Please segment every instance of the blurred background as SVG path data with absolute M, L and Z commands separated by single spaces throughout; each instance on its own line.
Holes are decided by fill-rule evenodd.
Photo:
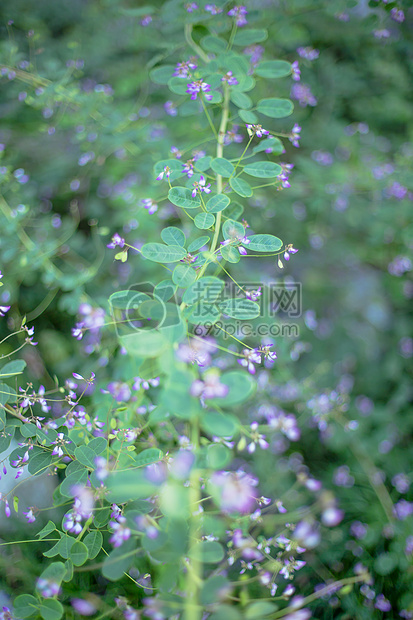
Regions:
M 302 313 L 298 337 L 275 340 L 279 363 L 269 377 L 263 372 L 261 384 L 272 383 L 266 396 L 297 414 L 302 432 L 300 444 L 280 448 L 279 474 L 294 467 L 291 460 L 304 459 L 314 476 L 333 489 L 346 516 L 336 547 L 321 548 L 321 560 L 339 572 L 360 558 L 373 566 L 388 598 L 410 604 L 407 582 L 412 558 L 404 549 L 411 528 L 410 513 L 388 529 L 389 506 L 409 497 L 413 473 L 411 383 L 413 346 L 411 312 L 412 295 L 413 105 L 412 99 L 413 13 L 409 4 L 346 0 L 253 1 L 249 7 L 252 21 L 269 30 L 264 57 L 300 62 L 301 82 L 262 80 L 258 96 L 291 96 L 295 104 L 294 116 L 274 122 L 272 130 L 288 133 L 295 122 L 303 128 L 300 149 L 285 140 L 281 161 L 294 164 L 289 189 L 262 188 L 246 206 L 245 216 L 253 230 L 271 232 L 300 250 L 281 270 L 273 259 L 249 263 L 251 281 L 302 283 Z M 167 100 L 179 105 L 185 98 L 169 91 L 161 76 L 150 78 L 151 69 L 161 64 L 173 65 L 187 57 L 181 27 L 170 17 L 183 5 L 166 1 L 143 6 L 120 0 L 49 1 L 3 0 L 0 10 L 0 150 L 0 267 L 4 276 L 0 304 L 11 308 L 0 322 L 1 338 L 20 326 L 22 315 L 35 329 L 38 346 L 24 348 L 29 380 L 52 387 L 56 375 L 62 382 L 74 372 L 97 372 L 104 382 L 122 374 L 126 361 L 112 356 L 115 336 L 98 329 L 79 344 L 70 334 L 82 310 L 93 325 L 111 293 L 146 277 L 158 277 L 157 265 L 143 266 L 133 254 L 127 263 L 115 262 L 106 245 L 117 231 L 135 245 L 155 238 L 166 222 L 178 223 L 173 208 L 163 201 L 154 215 L 142 207 L 140 200 L 159 195 L 153 172 L 155 161 L 169 158 L 172 145 L 184 149 L 197 140 L 188 138 L 188 122 L 197 123 L 201 133 L 206 125 L 183 106 L 174 116 L 164 113 Z M 348 617 L 371 618 L 375 612 L 357 605 Z M 365 523 L 368 533 L 360 538 L 350 531 L 355 520 Z M 257 465 L 267 473 L 275 457 L 264 452 Z M 336 414 L 336 433 L 321 421 Z M 192 36 L 199 42 L 207 32 L 199 25 Z M 238 264 L 230 272 L 242 278 Z M 300 52 L 306 46 L 320 53 Z M 402 486 L 398 474 L 408 481 Z

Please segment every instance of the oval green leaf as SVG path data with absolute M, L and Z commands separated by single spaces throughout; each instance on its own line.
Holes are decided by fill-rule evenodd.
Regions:
M 235 169 L 231 162 L 224 158 L 214 158 L 211 163 L 211 167 L 213 171 L 220 175 L 224 177 L 230 177 L 233 173 Z
M 225 209 L 230 203 L 230 199 L 228 196 L 221 194 L 217 194 L 209 199 L 206 204 L 206 208 L 209 213 L 217 213 Z
M 249 243 L 245 246 L 248 250 L 252 250 L 258 252 L 276 252 L 282 247 L 283 243 L 278 237 L 272 235 L 266 234 L 260 234 L 256 235 L 252 235 L 248 237 Z
M 191 209 L 200 207 L 200 199 L 198 195 L 194 197 L 192 196 L 192 192 L 189 188 L 181 187 L 177 186 L 170 189 L 168 193 L 168 199 L 176 206 L 181 207 L 185 209 Z
M 267 99 L 263 99 L 258 102 L 257 109 L 258 111 L 268 117 L 273 118 L 283 118 L 288 116 L 292 114 L 294 109 L 294 105 L 289 99 L 273 98 L 269 98 Z
M 247 164 L 244 168 L 244 172 L 249 175 L 254 177 L 261 178 L 272 178 L 277 176 L 281 174 L 282 170 L 281 166 L 275 163 L 267 161 L 269 162 L 258 162 Z
M 161 237 L 164 242 L 168 245 L 176 245 L 184 247 L 186 239 L 185 234 L 179 229 L 175 227 L 171 226 L 166 228 L 161 231 Z
M 213 226 L 215 222 L 215 218 L 213 214 L 211 213 L 200 213 L 195 216 L 194 223 L 197 228 L 202 230 L 211 228 L 211 226 Z
M 184 258 L 187 253 L 185 249 L 180 246 L 174 245 L 165 245 L 158 243 L 148 243 L 143 246 L 141 250 L 142 256 L 154 262 L 163 263 L 168 263 L 177 262 Z
M 251 186 L 247 182 L 242 179 L 238 177 L 234 177 L 230 179 L 230 185 L 234 192 L 235 192 L 242 197 L 251 197 L 253 193 Z
M 271 61 L 264 61 L 259 64 L 255 70 L 255 72 L 258 76 L 266 78 L 279 78 L 287 76 L 291 74 L 291 65 L 289 62 L 281 60 L 273 60 Z

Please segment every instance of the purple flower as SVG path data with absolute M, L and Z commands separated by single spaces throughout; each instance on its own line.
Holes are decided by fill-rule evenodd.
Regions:
M 188 175 L 186 176 L 189 178 L 191 178 L 193 176 L 194 172 L 194 159 L 189 159 L 184 165 L 183 163 L 183 167 L 182 172 Z
M 156 177 L 156 180 L 162 180 L 165 175 L 166 180 L 167 179 L 170 177 L 172 170 L 167 166 L 165 166 L 163 171 Z
M 27 512 L 23 512 L 29 524 L 35 522 L 36 518 L 33 513 L 33 509 L 31 507 Z
M 149 198 L 146 198 L 141 201 L 142 206 L 146 209 L 148 210 L 149 214 L 153 214 L 158 210 L 158 206 L 156 202 Z
M 234 472 L 220 471 L 214 473 L 211 480 L 211 485 L 213 490 L 218 491 L 218 500 L 221 510 L 226 513 L 238 512 L 242 514 L 247 514 L 251 512 L 256 505 L 256 500 L 257 494 L 255 488 L 257 483 L 256 479 L 242 471 Z
M 196 198 L 197 192 L 201 193 L 203 192 L 207 193 L 207 194 L 211 192 L 211 184 L 206 185 L 205 177 L 201 176 L 199 181 L 194 182 L 193 184 L 194 188 L 192 191 L 192 196 Z
M 408 517 L 413 514 L 413 503 L 402 499 L 394 505 L 393 509 L 393 513 L 395 517 L 399 520 L 404 520 Z
M 254 364 L 259 364 L 261 361 L 261 354 L 255 349 L 243 349 L 243 358 L 238 360 L 238 363 L 247 369 L 250 374 L 255 374 L 256 370 Z
M 290 95 L 292 99 L 298 100 L 300 106 L 305 107 L 308 105 L 313 107 L 317 105 L 317 100 L 313 94 L 312 94 L 310 86 L 301 83 L 299 84 L 295 84 L 292 86 Z
M 190 389 L 190 395 L 200 397 L 203 399 L 222 398 L 227 395 L 229 388 L 227 385 L 220 383 L 220 378 L 217 372 L 212 370 L 204 375 L 204 380 L 194 380 Z
M 248 23 L 246 18 L 245 17 L 248 13 L 248 12 L 245 6 L 235 6 L 234 8 L 230 10 L 227 14 L 232 17 L 235 17 L 235 22 L 238 27 L 240 27 L 244 26 Z
M 117 402 L 128 402 L 131 397 L 131 390 L 127 383 L 116 381 L 108 384 L 106 393 L 110 393 Z
M 251 45 L 244 49 L 244 54 L 245 54 L 252 57 L 250 58 L 251 68 L 250 73 L 253 73 L 253 70 L 260 61 L 264 52 L 265 51 L 263 47 L 259 45 Z
M 180 343 L 177 353 L 178 359 L 187 363 L 196 363 L 200 366 L 208 366 L 212 363 L 211 354 L 215 348 L 215 341 L 211 338 L 204 338 L 196 337 L 198 338 L 193 338 L 187 342 Z
M 295 81 L 300 81 L 301 71 L 300 72 L 298 61 L 294 61 L 291 66 L 292 70 L 291 72 L 292 76 L 292 79 Z
M 0 306 L 0 317 L 4 317 L 7 312 L 9 311 L 11 306 Z
M 233 76 L 232 71 L 228 71 L 222 78 L 221 81 L 225 82 L 229 85 L 234 85 L 238 84 L 238 80 Z
M 147 380 L 144 380 L 139 377 L 135 377 L 134 380 L 133 388 L 134 390 L 138 390 L 142 388 L 147 391 L 151 386 L 155 387 L 159 386 L 160 381 L 159 377 Z
M 131 534 L 131 530 L 126 524 L 126 518 L 122 516 L 118 516 L 116 521 L 111 521 L 108 526 L 114 531 L 109 541 L 112 545 L 116 548 L 122 545 L 126 541 L 130 538 Z
M 188 2 L 185 6 L 186 11 L 189 13 L 190 13 L 199 8 L 197 4 L 193 2 L 189 3 Z
M 224 137 L 224 144 L 227 145 L 231 144 L 233 142 L 237 143 L 241 143 L 243 141 L 243 137 L 242 135 L 237 133 L 239 126 L 237 125 L 233 125 L 231 130 L 228 130 Z
M 261 125 L 258 125 L 246 124 L 247 131 L 250 137 L 254 136 L 254 135 L 260 138 L 264 135 L 269 135 L 269 131 L 263 129 Z
M 287 188 L 291 187 L 290 183 L 289 182 L 289 177 L 294 166 L 294 164 L 291 164 L 280 162 L 280 165 L 282 169 L 282 171 L 277 177 L 277 178 L 281 183 L 282 188 Z
M 253 422 L 250 426 L 250 430 L 251 442 L 247 448 L 248 452 L 251 453 L 255 452 L 256 446 L 257 444 L 262 450 L 268 449 L 269 445 L 265 438 L 265 435 L 258 433 L 258 422 Z
M 389 38 L 391 34 L 389 30 L 385 29 L 377 29 L 373 31 L 373 33 L 374 37 L 378 39 L 385 39 Z
M 96 606 L 92 603 L 84 599 L 76 598 L 71 599 L 71 604 L 77 613 L 82 616 L 91 616 L 95 614 L 97 610 Z
M 306 46 L 308 47 L 300 47 L 296 50 L 299 56 L 306 59 L 311 61 L 317 59 L 319 56 L 319 50 Z
M 404 21 L 405 17 L 404 12 L 401 10 L 399 10 L 395 7 L 391 9 L 390 14 L 391 18 L 395 21 L 399 23 L 401 23 Z
M 211 86 L 201 80 L 196 80 L 188 84 L 186 92 L 191 94 L 191 99 L 196 100 L 199 93 L 204 92 L 202 93 L 207 93 L 211 90 Z M 212 95 L 205 94 L 205 99 L 210 100 L 212 99 Z
M 192 57 L 189 61 L 185 61 L 177 64 L 173 75 L 180 78 L 185 78 L 189 77 L 191 71 L 197 69 L 197 65 L 194 63 L 194 59 Z
M 59 433 L 58 432 L 56 440 L 51 444 L 55 446 L 52 452 L 53 455 L 58 455 L 56 456 L 60 457 L 64 455 L 64 451 L 63 449 L 65 444 L 70 443 L 71 443 L 71 441 L 66 439 L 66 437 L 63 433 Z
M 288 244 L 290 245 L 286 246 L 284 254 L 284 258 L 287 262 L 290 258 L 290 254 L 294 254 L 298 252 L 298 250 L 293 247 L 293 244 Z
M 205 10 L 209 12 L 213 15 L 218 15 L 216 14 L 222 13 L 223 9 L 211 4 L 207 4 L 206 6 L 205 4 Z
M 176 109 L 176 105 L 171 101 L 167 101 L 164 105 L 164 108 L 167 115 L 175 117 L 178 113 Z
M 288 139 L 293 145 L 294 146 L 298 148 L 299 147 L 300 133 L 302 128 L 296 123 L 294 126 Z
M 40 594 L 45 598 L 52 598 L 56 596 L 60 593 L 60 587 L 58 583 L 50 579 L 39 578 L 36 583 L 36 587 Z
M 374 605 L 375 608 L 381 610 L 379 611 L 387 612 L 391 610 L 391 605 L 389 601 L 385 598 L 383 594 L 379 594 L 376 598 Z
M 259 350 L 258 348 L 258 353 L 264 355 L 265 360 L 270 361 L 268 362 L 273 362 L 277 359 L 277 355 L 275 351 L 270 350 L 273 345 L 274 344 L 269 344 L 265 345 L 260 345 Z
M 344 512 L 334 506 L 328 506 L 323 512 L 321 518 L 322 523 L 327 526 L 332 527 L 336 526 L 341 522 L 344 517 Z
M 140 22 L 140 24 L 144 27 L 148 26 L 152 21 L 152 19 L 151 15 L 145 15 Z
M 116 234 L 112 237 L 112 239 L 111 243 L 107 244 L 107 247 L 113 249 L 118 246 L 121 248 L 123 248 L 125 244 L 125 239 L 123 239 L 118 233 L 114 233 Z
M 257 290 L 247 291 L 245 293 L 246 298 L 252 300 L 252 301 L 256 301 L 260 298 L 262 294 L 261 292 L 261 288 L 260 286 Z

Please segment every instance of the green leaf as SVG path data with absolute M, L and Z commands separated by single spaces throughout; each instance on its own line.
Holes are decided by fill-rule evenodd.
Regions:
M 217 213 L 225 209 L 230 203 L 230 198 L 226 195 L 221 194 L 217 194 L 210 198 L 206 204 L 206 208 L 209 213 Z
M 172 276 L 173 281 L 178 287 L 185 288 L 189 287 L 196 279 L 197 275 L 195 269 L 189 264 L 178 264 L 174 269 Z
M 221 444 L 217 443 L 213 443 L 208 446 L 207 451 L 207 461 L 208 467 L 218 470 L 223 468 L 231 462 L 232 456 L 232 452 L 225 446 Z
M 239 109 L 239 115 L 240 117 L 245 123 L 250 124 L 257 124 L 259 120 L 258 116 L 253 112 L 248 110 L 241 109 L 240 111 Z
M 178 228 L 172 226 L 166 228 L 161 231 L 161 237 L 164 242 L 168 245 L 175 245 L 179 246 L 184 247 L 186 239 L 185 234 Z
M 74 544 L 77 540 L 73 537 L 67 534 L 63 534 L 61 539 L 58 544 L 58 552 L 64 559 L 68 559 L 70 554 L 71 549 Z
M 230 239 L 239 239 L 245 237 L 245 228 L 241 223 L 234 220 L 229 219 L 224 222 L 222 229 L 223 236 L 225 240 Z
M 256 383 L 253 378 L 247 373 L 236 370 L 227 372 L 221 375 L 220 382 L 228 386 L 229 390 L 227 394 L 224 398 L 213 399 L 211 402 L 217 403 L 223 406 L 232 406 L 246 401 L 254 392 L 256 388 Z
M 227 209 L 225 216 L 233 220 L 238 220 L 241 215 L 242 215 L 244 211 L 244 206 L 237 202 L 231 202 L 231 203 Z
M 238 250 L 234 247 L 230 245 L 225 245 L 227 246 L 221 246 L 221 247 L 220 251 L 223 258 L 227 261 L 231 263 L 235 264 L 239 262 L 241 257 Z
M 251 163 L 244 166 L 244 172 L 249 175 L 254 177 L 261 178 L 270 178 L 278 176 L 282 171 L 281 166 L 275 163 L 271 162 L 254 162 L 256 163 Z
M 227 45 L 227 41 L 219 37 L 214 36 L 210 35 L 206 35 L 201 41 L 201 45 L 205 50 L 210 51 L 215 53 L 219 53 L 226 50 Z
M 224 550 L 221 544 L 215 541 L 201 541 L 191 548 L 188 555 L 191 559 L 195 559 L 203 563 L 217 563 L 221 562 L 224 557 Z
M 138 499 L 144 499 L 152 495 L 155 490 L 154 485 L 146 479 L 143 472 L 135 469 L 131 470 L 117 471 L 110 474 L 105 482 L 108 489 L 108 500 L 115 503 L 124 503 L 131 500 Z
M 258 317 L 260 314 L 260 306 L 252 300 L 240 298 L 235 298 L 226 300 L 218 304 L 218 306 L 222 313 L 232 318 L 243 320 L 253 319 Z
M 64 609 L 62 605 L 58 600 L 54 599 L 47 599 L 42 602 L 39 610 L 41 617 L 45 620 L 59 620 L 62 618 Z
M 188 518 L 189 514 L 189 489 L 183 486 L 179 482 L 171 480 L 162 487 L 159 498 L 161 511 L 168 518 L 182 520 Z
M 155 296 L 165 302 L 167 302 L 176 292 L 177 287 L 173 284 L 171 280 L 164 280 L 155 286 L 154 291 Z
M 161 395 L 160 404 L 166 407 L 168 411 L 180 418 L 185 419 L 190 419 L 198 415 L 200 411 L 200 407 L 198 399 L 191 397 L 189 393 L 193 378 L 187 371 L 179 370 L 173 370 L 168 377 Z
M 203 583 L 202 588 L 200 594 L 200 601 L 202 605 L 208 605 L 216 603 L 224 598 L 226 594 L 231 591 L 232 587 L 228 579 L 227 579 L 221 575 L 216 575 L 209 578 Z
M 17 615 L 22 618 L 27 618 L 35 614 L 35 612 L 37 616 L 37 611 L 39 607 L 39 602 L 34 596 L 26 594 L 22 594 L 15 598 L 13 604 L 14 610 Z
M 6 384 L 4 383 L 0 383 L 0 404 L 5 405 L 10 399 L 14 402 L 16 398 L 16 394 L 15 390 L 10 387 Z
M 70 474 L 65 479 L 60 486 L 60 493 L 67 497 L 74 497 L 75 491 L 75 487 L 79 485 L 84 486 L 87 480 L 88 471 L 84 468 L 83 469 Z
M 84 543 L 80 541 L 76 541 L 72 546 L 70 551 L 69 558 L 73 563 L 74 566 L 81 566 L 87 561 L 88 557 L 88 548 Z
M 102 533 L 98 530 L 93 530 L 87 534 L 83 540 L 84 544 L 87 548 L 88 555 L 89 559 L 94 559 L 99 553 L 102 547 L 103 542 L 103 538 Z
M 242 620 L 242 617 L 239 611 L 233 606 L 228 605 L 224 604 L 220 604 L 219 609 L 210 616 L 209 616 L 208 620 Z
M 377 556 L 374 562 L 374 569 L 378 574 L 383 576 L 388 575 L 393 572 L 399 563 L 398 557 L 396 553 L 392 552 L 384 552 Z
M 177 245 L 165 245 L 158 243 L 149 243 L 142 246 L 141 252 L 144 257 L 154 262 L 163 263 L 168 263 L 177 262 L 186 256 L 187 253 L 185 249 Z
M 269 98 L 267 99 L 263 99 L 258 102 L 257 109 L 258 111 L 268 117 L 273 118 L 283 118 L 288 116 L 292 114 L 294 109 L 294 105 L 289 99 L 273 98 Z
M 154 174 L 156 178 L 160 173 L 164 171 L 165 167 L 169 167 L 171 171 L 169 181 L 172 182 L 184 176 L 182 164 L 180 160 L 174 159 L 169 159 L 165 160 L 161 160 L 157 162 L 154 166 Z
M 150 79 L 155 83 L 164 85 L 168 84 L 168 82 L 173 76 L 175 69 L 175 65 L 162 65 L 164 66 L 157 67 L 151 70 L 149 74 Z
M 50 520 L 49 520 L 47 524 L 37 533 L 37 536 L 41 539 L 45 538 L 50 534 L 56 530 L 56 527 L 54 523 Z
M 75 458 L 83 465 L 91 469 L 95 470 L 95 465 L 94 461 L 96 457 L 96 453 L 88 446 L 80 446 L 75 449 L 74 454 Z
M 200 213 L 196 215 L 194 219 L 194 223 L 197 228 L 202 230 L 211 228 L 214 225 L 215 221 L 215 216 L 210 213 Z
M 244 180 L 238 177 L 232 177 L 230 180 L 230 186 L 236 193 L 242 197 L 251 197 L 253 193 L 251 186 Z
M 241 75 L 237 78 L 239 83 L 238 84 L 231 87 L 231 91 L 240 92 L 246 92 L 250 91 L 254 88 L 256 83 L 253 77 L 249 75 Z
M 204 172 L 210 168 L 210 165 L 213 158 L 210 156 L 205 156 L 195 161 L 194 165 L 195 169 Z
M 230 51 L 225 62 L 225 71 L 229 70 L 233 72 L 238 80 L 244 75 L 246 76 L 250 68 L 250 65 L 246 57 L 241 55 Z
M 222 291 L 225 283 L 219 278 L 212 276 L 204 276 L 198 280 L 190 287 L 185 292 L 183 296 L 183 300 L 187 305 L 191 305 L 197 303 L 202 300 L 209 302 L 213 302 L 218 298 Z
M 277 605 L 269 601 L 256 601 L 247 607 L 246 611 L 244 616 L 245 620 L 254 620 L 259 618 L 263 618 L 277 611 L 278 607 Z
M 202 429 L 212 436 L 215 435 L 221 437 L 232 437 L 237 433 L 239 426 L 238 420 L 234 416 L 224 413 L 213 411 L 208 411 L 203 413 L 201 420 L 201 425 Z
M 19 359 L 11 361 L 3 366 L 0 370 L 0 378 L 3 378 L 21 374 L 26 366 L 27 365 L 25 361 Z
M 253 103 L 251 98 L 247 95 L 241 92 L 233 91 L 231 91 L 230 98 L 231 101 L 238 107 L 247 110 L 252 107 Z
M 107 441 L 104 437 L 97 437 L 93 439 L 88 443 L 88 447 L 97 455 L 101 454 L 104 450 L 106 450 L 108 442 Z
M 212 160 L 211 165 L 212 170 L 218 174 L 224 177 L 230 177 L 233 173 L 235 169 L 231 162 L 224 158 L 216 158 Z
M 235 36 L 233 41 L 234 45 L 244 46 L 248 46 L 253 44 L 262 42 L 266 40 L 268 36 L 267 30 L 263 29 L 242 29 L 237 32 Z
M 176 77 L 172 77 L 168 82 L 168 87 L 171 91 L 172 92 L 179 95 L 186 95 L 188 84 L 187 80 L 183 80 L 182 78 Z
M 134 453 L 130 455 L 134 462 L 129 465 L 135 467 L 142 467 L 153 463 L 158 462 L 163 458 L 163 453 L 160 449 L 156 448 L 149 448 L 144 450 L 138 454 Z
M 264 151 L 268 149 L 272 149 L 272 154 L 279 155 L 283 153 L 285 149 L 282 143 L 277 137 L 272 137 L 265 139 L 261 140 L 257 145 L 253 147 L 253 154 Z
M 208 243 L 210 239 L 210 237 L 206 235 L 205 235 L 195 239 L 188 247 L 188 251 L 192 252 L 196 252 Z
M 256 67 L 255 72 L 258 76 L 266 78 L 279 78 L 287 76 L 291 74 L 291 63 L 281 60 L 273 60 L 271 61 L 263 61 Z
M 66 573 L 66 565 L 62 562 L 53 562 L 43 571 L 40 577 L 41 578 L 46 580 L 50 579 L 59 584 L 60 585 Z
M 249 238 L 248 236 L 249 242 L 245 247 L 249 250 L 260 252 L 276 252 L 282 247 L 283 243 L 279 238 L 272 235 L 266 234 L 258 234 L 256 235 L 251 235 Z
M 188 188 L 176 186 L 169 190 L 168 194 L 168 198 L 172 204 L 176 206 L 181 207 L 185 209 L 192 209 L 200 207 L 200 200 L 199 195 L 192 197 L 192 191 Z
M 16 427 L 11 425 L 6 426 L 3 430 L 0 424 L 0 454 L 8 449 L 13 438 L 15 433 Z
M 121 579 L 126 571 L 128 571 L 134 560 L 134 556 L 131 552 L 136 548 L 136 543 L 135 539 L 131 538 L 124 542 L 120 547 L 116 548 L 105 558 L 102 569 L 102 573 L 105 578 L 111 581 L 115 581 Z

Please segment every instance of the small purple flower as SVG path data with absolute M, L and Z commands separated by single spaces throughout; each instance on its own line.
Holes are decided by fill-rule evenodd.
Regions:
M 264 135 L 269 135 L 269 131 L 263 129 L 261 125 L 258 125 L 246 124 L 247 131 L 250 137 L 254 136 L 254 135 L 260 138 Z
M 22 514 L 25 515 L 25 516 L 29 524 L 35 522 L 36 518 L 33 512 L 33 509 L 31 508 L 27 511 Z
M 149 198 L 146 198 L 141 201 L 142 206 L 146 209 L 148 210 L 149 214 L 153 214 L 158 210 L 158 206 L 156 202 Z
M 140 22 L 140 24 L 144 27 L 148 26 L 152 21 L 152 19 L 151 15 L 145 15 Z
M 94 472 L 97 478 L 101 481 L 105 480 L 109 474 L 108 464 L 106 458 L 101 456 L 96 456 L 94 460 L 95 467 L 95 472 Z
M 194 380 L 190 389 L 190 393 L 192 396 L 201 397 L 202 399 L 221 398 L 225 397 L 229 391 L 229 387 L 227 385 L 220 383 L 220 378 L 218 373 L 214 371 L 211 371 L 204 375 L 203 380 Z
M 255 374 L 256 370 L 254 364 L 259 364 L 261 361 L 261 354 L 255 349 L 243 349 L 243 358 L 238 360 L 239 364 L 247 369 L 250 374 Z
M 199 8 L 197 4 L 193 2 L 185 4 L 185 8 L 188 13 L 190 13 Z
M 188 84 L 186 92 L 191 94 L 191 100 L 196 100 L 199 93 L 204 92 L 202 93 L 207 93 L 211 90 L 211 86 L 201 80 L 196 80 Z M 210 100 L 212 99 L 212 95 L 205 94 L 205 99 Z
M 321 520 L 323 524 L 329 527 L 334 527 L 340 523 L 344 517 L 344 512 L 334 506 L 329 506 L 322 512 Z
M 189 61 L 185 61 L 177 64 L 173 75 L 180 78 L 186 78 L 190 76 L 190 72 L 195 70 L 197 69 L 197 65 L 195 63 L 193 58 L 192 57 Z
M 300 81 L 301 72 L 300 70 L 298 61 L 294 61 L 291 66 L 292 70 L 291 72 L 292 78 L 295 81 Z
M 215 15 L 219 14 L 223 12 L 223 9 L 211 4 L 207 4 L 206 6 L 205 4 L 205 10 L 211 13 L 211 15 Z
M 275 351 L 270 350 L 273 345 L 274 344 L 269 344 L 265 345 L 260 345 L 258 352 L 264 356 L 265 360 L 266 360 L 272 363 L 273 362 L 277 359 L 277 355 Z
M 139 377 L 135 377 L 134 380 L 133 388 L 134 390 L 138 390 L 142 388 L 145 390 L 149 390 L 150 387 L 158 387 L 160 383 L 160 379 L 159 377 L 147 380 L 143 380 L 143 379 Z
M 374 605 L 375 608 L 381 610 L 379 611 L 387 612 L 391 610 L 391 605 L 389 601 L 385 598 L 383 594 L 379 594 L 376 598 Z
M 262 294 L 261 292 L 261 288 L 260 286 L 257 290 L 247 291 L 245 293 L 246 298 L 252 300 L 252 301 L 256 301 L 260 298 Z
M 265 435 L 258 433 L 258 423 L 254 422 L 250 425 L 251 437 L 252 442 L 248 445 L 247 449 L 249 453 L 254 453 L 257 445 L 263 450 L 268 449 L 269 445 L 265 438 Z
M 183 163 L 183 167 L 182 172 L 186 174 L 188 178 L 191 178 L 193 176 L 194 172 L 194 159 L 189 159 L 184 165 Z
M 74 609 L 79 615 L 84 616 L 91 616 L 95 614 L 97 610 L 96 606 L 91 602 L 84 599 L 76 598 L 71 599 L 71 604 Z
M 112 238 L 112 239 L 111 243 L 107 244 L 107 247 L 113 249 L 118 246 L 118 247 L 123 248 L 125 244 L 125 239 L 124 239 L 117 233 L 116 232 Z
M 131 390 L 127 383 L 116 381 L 108 384 L 106 393 L 110 393 L 117 402 L 128 402 L 131 397 Z
M 169 179 L 170 175 L 171 175 L 172 171 L 168 166 L 165 166 L 163 171 L 156 177 L 156 180 L 162 180 L 164 177 L 164 175 L 166 179 Z
M 248 23 L 246 18 L 245 17 L 248 13 L 248 12 L 245 6 L 235 6 L 234 8 L 230 10 L 227 14 L 231 17 L 235 17 L 235 22 L 238 27 L 240 27 L 244 26 Z
M 126 518 L 122 516 L 118 516 L 117 521 L 111 521 L 108 526 L 114 531 L 109 541 L 115 548 L 119 547 L 126 541 L 130 538 L 131 534 L 131 530 L 126 524 Z
M 225 513 L 229 513 L 238 512 L 242 514 L 248 514 L 255 508 L 257 494 L 255 488 L 257 484 L 257 480 L 250 475 L 242 471 L 233 472 L 219 471 L 213 474 L 211 481 L 212 488 L 218 491 L 218 499 L 221 510 Z
M 204 192 L 207 194 L 211 192 L 211 184 L 206 185 L 205 177 L 201 176 L 199 181 L 194 182 L 193 184 L 194 188 L 192 191 L 192 196 L 196 198 L 197 192 L 201 193 Z
M 297 83 L 292 86 L 290 95 L 292 99 L 296 99 L 301 107 L 311 106 L 313 107 L 317 105 L 317 100 L 311 91 L 310 86 L 301 83 L 299 84 Z
M 233 142 L 237 143 L 241 143 L 244 139 L 242 135 L 237 133 L 239 126 L 237 125 L 233 125 L 231 130 L 228 130 L 224 137 L 224 144 L 227 145 L 231 144 Z
M 306 59 L 311 61 L 317 59 L 319 56 L 319 50 L 306 46 L 308 47 L 300 47 L 296 50 L 299 56 Z
M 413 514 L 413 503 L 402 499 L 396 503 L 393 508 L 393 514 L 398 520 L 402 521 L 404 520 Z
M 301 137 L 300 134 L 302 128 L 296 123 L 294 125 L 290 135 L 288 139 L 293 145 L 294 146 L 298 148 L 299 146 L 299 141 Z
M 174 117 L 177 116 L 178 113 L 176 109 L 176 105 L 171 101 L 166 101 L 165 105 L 164 103 L 164 108 L 167 115 Z
M 36 587 L 40 594 L 45 598 L 52 598 L 58 595 L 61 589 L 58 583 L 50 579 L 39 578 L 36 583 Z
M 7 312 L 9 311 L 11 306 L 0 306 L 0 317 L 4 317 Z
M 298 252 L 298 250 L 293 247 L 293 244 L 288 244 L 290 245 L 286 246 L 284 254 L 284 258 L 287 262 L 290 258 L 290 254 L 294 254 Z
M 53 455 L 58 455 L 56 456 L 60 457 L 64 455 L 64 451 L 63 449 L 65 444 L 70 443 L 71 443 L 71 441 L 66 439 L 66 436 L 62 433 L 58 433 L 57 436 L 56 440 L 51 444 L 55 446 L 52 452 Z
M 386 29 L 377 29 L 373 31 L 373 33 L 374 37 L 378 39 L 386 39 L 390 37 L 391 35 L 390 31 Z
M 404 12 L 401 10 L 399 10 L 395 7 L 391 9 L 390 14 L 391 18 L 395 21 L 399 23 L 401 23 L 404 21 L 405 17 Z
M 232 71 L 228 71 L 222 78 L 221 81 L 225 82 L 229 85 L 234 85 L 238 84 L 238 80 L 233 76 Z

